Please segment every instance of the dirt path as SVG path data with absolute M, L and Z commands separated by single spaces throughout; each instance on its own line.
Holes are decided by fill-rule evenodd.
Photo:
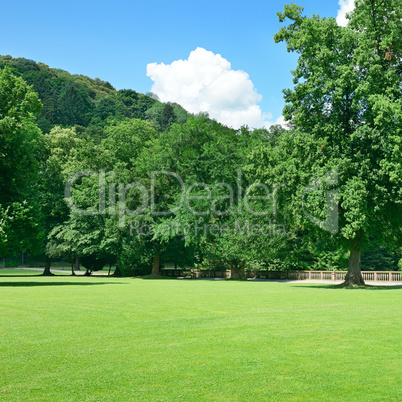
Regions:
M 341 280 L 332 281 L 328 280 L 274 280 L 258 279 L 254 279 L 250 278 L 249 281 L 267 281 L 274 282 L 295 283 L 302 283 L 315 284 L 313 283 L 322 284 L 329 284 L 336 285 L 341 284 L 344 282 Z M 402 286 L 402 282 L 376 281 L 365 281 L 366 285 L 377 286 Z
M 261 279 L 257 279 L 249 278 L 248 281 L 265 282 L 277 282 L 290 283 L 323 284 L 327 284 L 338 285 L 344 282 L 340 280 L 335 281 L 323 280 L 279 280 Z M 402 282 L 396 282 L 374 281 L 366 281 L 366 285 L 377 286 L 398 286 L 402 287 Z M 8 268 L 0 268 L 0 269 L 19 269 L 33 271 L 38 271 L 42 272 L 44 268 L 13 267 Z M 63 270 L 55 268 L 51 268 L 51 273 L 60 273 L 71 274 L 71 270 Z M 90 276 L 108 276 L 107 272 L 93 272 Z M 198 278 L 201 280 L 225 280 L 222 278 Z M 83 276 L 85 274 L 85 270 L 75 271 L 75 274 Z

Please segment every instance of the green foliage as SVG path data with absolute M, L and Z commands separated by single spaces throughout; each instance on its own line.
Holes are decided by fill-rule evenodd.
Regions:
M 68 82 L 63 88 L 58 98 L 59 107 L 62 112 L 61 121 L 63 125 L 80 125 L 84 126 L 88 125 L 93 107 L 90 97 L 84 92 L 79 84 Z
M 151 250 L 147 249 L 146 245 L 143 239 L 136 237 L 127 238 L 123 243 L 119 257 L 119 266 L 122 276 L 140 276 L 147 275 L 151 274 L 152 268 L 152 255 Z
M 0 205 L 0 256 L 14 255 L 23 252 L 29 251 L 34 254 L 42 252 L 43 233 L 40 222 L 40 218 L 34 206 L 30 205 L 25 201 L 21 202 L 14 202 L 10 204 L 5 208 Z
M 104 127 L 109 119 L 114 120 L 120 120 L 125 117 L 147 120 L 146 111 L 156 105 L 165 106 L 152 97 L 129 90 L 122 90 L 118 91 L 108 82 L 98 78 L 92 79 L 82 75 L 72 75 L 63 70 L 51 68 L 47 65 L 22 58 L 14 59 L 10 56 L 0 56 L 0 70 L 7 68 L 16 75 L 22 77 L 28 84 L 33 86 L 43 104 L 43 111 L 36 111 L 40 128 L 47 133 L 55 126 L 61 125 L 65 126 Z M 178 105 L 174 105 L 175 114 L 181 123 L 187 113 Z M 165 130 L 172 121 L 171 113 L 163 122 Z
M 112 116 L 116 118 L 121 117 L 122 119 L 123 113 L 119 104 L 117 103 L 115 98 L 109 97 L 104 97 L 98 102 L 94 111 L 92 114 L 91 125 L 104 126 L 108 118 Z
M 37 95 L 21 78 L 14 76 L 9 67 L 0 71 L 0 254 L 4 256 L 15 253 L 28 251 L 37 252 L 43 238 L 43 234 L 39 223 L 40 219 L 33 189 L 38 178 L 39 162 L 39 154 L 42 143 L 42 135 L 35 123 L 34 113 L 38 113 L 42 107 Z
M 282 192 L 284 215 L 289 216 L 293 227 L 304 228 L 311 236 L 328 238 L 332 235 L 333 241 L 350 240 L 351 255 L 366 247 L 370 237 L 379 244 L 391 248 L 400 242 L 400 236 L 395 236 L 402 224 L 401 204 L 402 196 L 402 154 L 400 150 L 402 134 L 400 123 L 402 106 L 401 76 L 398 72 L 401 48 L 393 42 L 400 34 L 401 2 L 381 1 L 358 1 L 348 28 L 338 26 L 334 18 L 306 17 L 302 16 L 303 9 L 294 5 L 285 6 L 284 13 L 278 13 L 280 22 L 289 19 L 291 23 L 275 35 L 275 42 L 285 42 L 289 51 L 299 53 L 298 67 L 293 71 L 295 88 L 284 91 L 286 103 L 284 114 L 294 130 L 282 140 L 272 156 L 270 147 L 259 154 L 266 161 L 265 170 L 258 166 L 257 152 L 254 156 L 253 174 L 262 173 L 270 185 L 286 184 Z M 318 231 L 317 219 L 325 223 L 325 217 L 333 214 L 339 215 L 339 228 L 322 226 Z M 386 55 L 389 46 L 395 59 Z M 306 212 L 316 219 L 309 219 Z M 329 204 L 333 210 L 326 210 Z
M 53 153 L 57 154 L 65 181 L 76 174 L 90 170 L 94 173 L 86 174 L 73 184 L 71 198 L 69 202 L 70 209 L 65 220 L 54 227 L 50 234 L 49 246 L 53 251 L 74 253 L 80 256 L 102 260 L 106 258 L 113 260 L 118 260 L 118 264 L 125 273 L 130 272 L 129 264 L 124 258 L 121 265 L 118 256 L 124 255 L 124 246 L 129 238 L 129 223 L 131 218 L 126 215 L 126 209 L 135 210 L 139 201 L 138 194 L 134 189 L 130 191 L 129 184 L 141 180 L 141 168 L 138 158 L 143 149 L 152 144 L 158 134 L 150 123 L 136 119 L 125 119 L 121 121 L 113 121 L 106 127 L 104 132 L 105 138 L 98 145 L 91 139 L 78 139 L 72 130 L 60 129 L 51 131 L 53 143 L 57 142 L 64 136 L 63 144 L 66 147 L 58 152 L 57 144 L 53 146 Z M 101 179 L 104 186 L 104 205 L 101 205 L 99 185 Z M 68 139 L 71 143 L 71 148 L 67 144 Z
M 156 95 L 116 89 L 108 82 L 66 72 L 31 60 L 0 56 L 0 247 L 3 253 L 34 248 L 31 234 L 42 240 L 44 232 L 48 235 L 47 256 L 73 254 L 83 257 L 89 272 L 105 261 L 115 262 L 123 275 L 147 275 L 160 264 L 173 262 L 185 267 L 194 265 L 233 270 L 240 278 L 246 270 L 260 268 L 280 270 L 310 269 L 329 270 L 346 268 L 348 251 L 357 258 L 348 267 L 360 265 L 360 250 L 368 250 L 361 263 L 364 269 L 395 269 L 401 257 L 402 197 L 402 90 L 401 0 L 358 1 L 347 28 L 338 26 L 334 18 L 304 17 L 300 6 L 288 5 L 278 14 L 280 22 L 290 22 L 275 35 L 275 42 L 285 42 L 289 51 L 299 53 L 299 62 L 293 73 L 294 87 L 284 91 L 286 103 L 284 114 L 289 124 L 289 132 L 279 125 L 252 131 L 247 126 L 235 131 L 203 115 L 193 116 L 176 103 L 160 103 Z M 64 190 L 66 182 L 75 176 L 67 205 Z M 38 125 L 47 134 L 42 138 Z M 20 223 L 26 220 L 25 233 Z
M 170 131 L 161 135 L 149 163 L 156 170 L 174 171 L 177 175 L 176 179 L 162 174 L 157 183 L 157 206 L 160 211 L 174 210 L 174 212 L 166 216 L 158 222 L 157 237 L 162 241 L 171 242 L 183 238 L 186 246 L 194 248 L 193 255 L 215 261 L 214 264 L 228 264 L 232 261 L 250 260 L 250 247 L 245 247 L 250 241 L 249 237 L 241 241 L 239 235 L 232 230 L 241 218 L 235 212 L 239 194 L 239 176 L 247 150 L 267 139 L 260 132 L 252 134 L 245 128 L 237 132 L 222 125 L 200 114 L 200 116 L 190 117 L 185 124 L 173 124 Z M 229 228 L 230 235 L 219 230 L 224 226 Z M 178 177 L 183 182 L 180 186 Z
M 367 251 L 362 257 L 362 270 L 367 271 L 396 271 L 399 269 L 398 262 L 401 257 L 401 253 L 396 250 L 387 251 L 384 247 L 377 247 L 371 247 L 374 249 L 371 251 Z
M 34 113 L 38 113 L 41 109 L 41 104 L 36 93 L 22 79 L 12 75 L 10 68 L 0 70 L 0 204 L 16 201 L 26 197 L 28 188 L 37 179 L 38 163 L 38 155 L 41 144 L 41 133 L 35 123 Z
M 169 131 L 170 127 L 174 123 L 184 124 L 191 115 L 183 109 L 179 104 L 167 102 L 166 104 L 156 103 L 150 108 L 145 112 L 146 119 L 152 122 L 159 132 L 165 132 Z
M 64 198 L 64 189 L 68 174 L 65 170 L 81 144 L 81 140 L 78 138 L 74 129 L 64 129 L 57 126 L 52 129 L 49 134 L 45 134 L 43 141 L 44 145 L 43 156 L 39 175 L 40 179 L 36 190 L 38 195 L 43 227 L 47 235 L 56 227 L 63 224 L 68 219 L 69 211 Z M 60 250 L 53 241 L 48 241 L 46 247 L 47 255 L 54 257 L 61 255 L 65 250 Z

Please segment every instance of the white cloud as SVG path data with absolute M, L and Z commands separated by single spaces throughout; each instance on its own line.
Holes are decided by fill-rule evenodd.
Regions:
M 191 52 L 187 60 L 178 60 L 168 64 L 151 63 L 147 65 L 147 74 L 154 82 L 151 91 L 157 95 L 162 102 L 177 102 L 191 113 L 208 112 L 211 117 L 226 125 L 236 128 L 246 124 L 253 128 L 258 128 L 271 125 L 272 115 L 263 113 L 258 103 L 263 98 L 257 92 L 247 73 L 240 70 L 232 70 L 230 62 L 225 59 L 220 55 L 199 47 Z
M 347 25 L 349 21 L 350 20 L 346 19 L 346 14 L 354 10 L 355 6 L 355 0 L 339 0 L 338 3 L 340 7 L 338 11 L 336 20 L 338 24 L 338 25 L 343 26 L 347 26 Z
M 265 126 L 267 127 L 271 125 L 280 125 L 285 128 L 289 128 L 288 124 L 287 123 L 284 118 L 284 116 L 280 116 L 272 123 L 267 123 L 269 124 Z

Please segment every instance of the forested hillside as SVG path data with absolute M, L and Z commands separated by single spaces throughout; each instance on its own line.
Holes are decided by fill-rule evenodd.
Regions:
M 93 79 L 83 75 L 72 75 L 66 71 L 50 67 L 42 63 L 23 58 L 13 58 L 9 56 L 0 56 L 0 69 L 8 66 L 13 74 L 23 78 L 28 84 L 32 85 L 43 105 L 43 109 L 37 117 L 37 124 L 44 133 L 48 133 L 54 126 L 61 125 L 67 127 L 79 126 L 78 132 L 86 132 L 95 136 L 101 136 L 103 127 L 107 124 L 107 120 L 120 120 L 124 118 L 133 118 L 152 121 L 160 132 L 168 129 L 171 123 L 175 122 L 184 123 L 189 115 L 179 104 L 164 104 L 158 101 L 154 95 L 145 95 L 130 89 L 117 90 L 108 82 L 97 78 Z

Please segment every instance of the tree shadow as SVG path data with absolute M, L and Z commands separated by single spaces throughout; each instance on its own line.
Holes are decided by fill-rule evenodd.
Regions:
M 43 275 L 41 274 L 36 274 L 32 275 L 0 275 L 0 278 L 14 278 L 31 277 L 43 277 Z
M 134 279 L 153 280 L 170 280 L 181 279 L 183 278 L 177 277 L 166 276 L 160 275 L 144 275 L 142 276 L 137 276 L 133 277 Z
M 60 286 L 85 286 L 100 285 L 123 284 L 125 283 L 120 282 L 67 282 L 58 281 L 54 282 L 0 282 L 0 287 L 27 287 Z
M 315 289 L 319 289 L 340 290 L 340 289 L 356 291 L 363 290 L 363 291 L 370 290 L 402 290 L 402 285 L 367 285 L 355 287 L 346 287 L 341 284 L 334 285 L 328 284 L 318 284 L 310 285 L 299 284 L 291 286 L 294 287 L 299 287 Z

